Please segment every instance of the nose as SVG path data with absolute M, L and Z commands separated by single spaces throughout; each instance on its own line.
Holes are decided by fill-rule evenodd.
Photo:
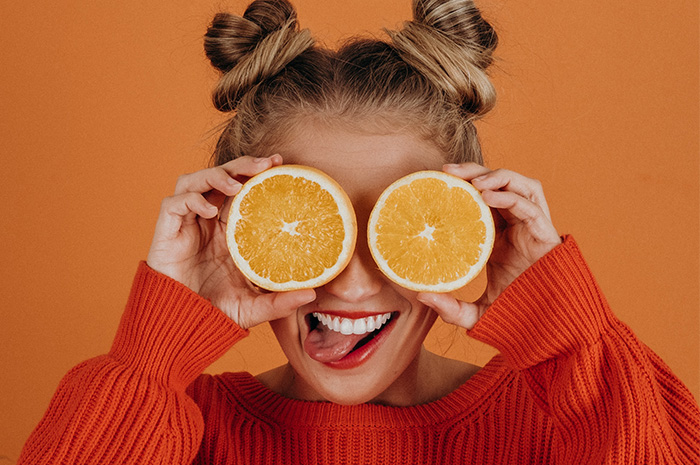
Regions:
M 356 249 L 350 261 L 345 269 L 335 278 L 324 286 L 325 291 L 343 301 L 350 303 L 359 303 L 379 293 L 382 287 L 384 282 L 371 257 L 367 249 L 366 254 L 362 254 Z

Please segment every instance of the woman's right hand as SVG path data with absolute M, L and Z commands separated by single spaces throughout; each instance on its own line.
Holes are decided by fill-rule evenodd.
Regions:
M 225 216 L 227 212 L 218 213 L 223 209 L 226 198 L 236 195 L 246 179 L 283 162 L 280 154 L 265 158 L 241 157 L 219 166 L 184 175 L 178 179 L 174 195 L 163 200 L 147 262 L 151 268 L 178 281 L 210 301 L 244 329 L 292 314 L 298 307 L 315 299 L 315 292 L 310 289 L 279 293 L 261 293 L 236 268 L 227 249 Z

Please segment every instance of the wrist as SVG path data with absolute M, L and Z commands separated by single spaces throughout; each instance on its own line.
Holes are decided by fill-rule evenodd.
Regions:
M 248 334 L 209 302 L 182 284 L 151 268 L 146 262 L 142 262 L 136 274 L 129 299 L 110 353 L 116 359 L 140 372 L 148 373 L 167 382 L 188 385 L 203 369 L 221 356 L 236 342 Z
M 599 340 L 602 334 L 609 330 L 615 318 L 574 240 L 570 236 L 564 238 L 564 242 L 543 257 L 514 281 L 493 303 L 471 331 L 469 335 L 498 349 L 515 368 L 523 369 L 553 358 L 573 353 Z

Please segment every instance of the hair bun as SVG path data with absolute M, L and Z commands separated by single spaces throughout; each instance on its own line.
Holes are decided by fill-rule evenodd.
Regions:
M 224 73 L 213 93 L 214 106 L 221 111 L 232 111 L 245 93 L 259 83 L 279 73 L 288 63 L 315 44 L 308 30 L 299 30 L 296 19 L 296 12 L 290 3 L 285 0 L 257 0 L 249 5 L 242 17 L 228 13 L 217 13 L 203 38 L 206 55 L 214 67 Z
M 497 35 L 489 23 L 483 19 L 479 10 L 472 0 L 414 0 L 413 5 L 414 20 L 406 23 L 401 31 L 388 31 L 394 46 L 405 62 L 413 67 L 460 105 L 465 111 L 479 117 L 492 109 L 495 104 L 496 92 L 485 70 L 493 63 L 492 54 L 498 43 Z
M 483 19 L 479 10 L 471 0 L 444 1 L 428 0 L 418 0 L 413 3 L 413 13 L 415 21 L 425 25 L 468 47 L 471 46 L 480 52 L 472 57 L 476 60 L 476 65 L 486 69 L 492 62 L 492 53 L 498 44 L 498 37 L 491 25 Z

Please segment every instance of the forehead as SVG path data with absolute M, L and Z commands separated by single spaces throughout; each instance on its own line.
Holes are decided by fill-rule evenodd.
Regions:
M 341 125 L 303 124 L 293 130 L 277 149 L 287 164 L 301 164 L 315 167 L 329 174 L 347 191 L 351 198 L 370 196 L 377 197 L 381 191 L 394 181 L 412 172 L 429 169 L 440 170 L 446 158 L 436 145 L 419 137 L 409 130 L 382 131 L 369 129 L 363 130 L 345 128 Z

